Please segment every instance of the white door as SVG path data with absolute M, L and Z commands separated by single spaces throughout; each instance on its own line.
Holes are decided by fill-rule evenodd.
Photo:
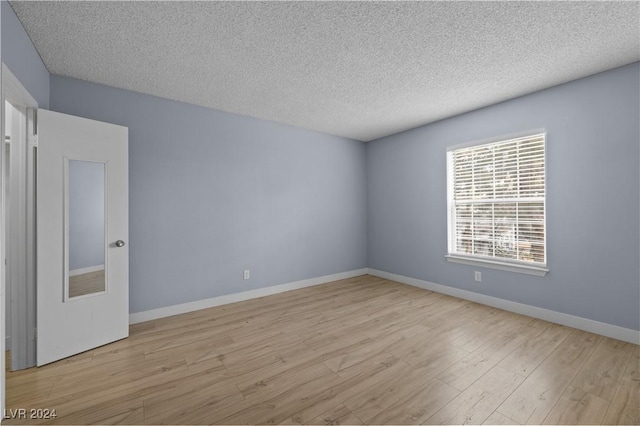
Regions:
M 127 337 L 128 331 L 128 128 L 44 110 L 38 110 L 37 120 L 38 136 L 37 161 L 37 366 L 42 365 Z

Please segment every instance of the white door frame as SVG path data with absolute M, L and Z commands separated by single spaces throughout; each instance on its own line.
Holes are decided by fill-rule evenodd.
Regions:
M 12 151 L 18 154 L 18 169 L 19 182 L 12 186 L 12 199 L 18 200 L 18 207 L 9 218 L 19 223 L 11 223 L 12 235 L 8 240 L 5 225 L 5 205 L 4 194 L 1 201 L 0 224 L 0 316 L 3 320 L 0 332 L 0 368 L 1 377 L 0 385 L 2 409 L 5 409 L 5 325 L 6 321 L 5 302 L 6 287 L 5 276 L 6 271 L 4 259 L 7 255 L 8 243 L 12 253 L 19 253 L 12 257 L 12 271 L 17 273 L 18 281 L 27 285 L 12 287 L 11 310 L 12 368 L 24 368 L 35 365 L 35 343 L 33 336 L 35 329 L 35 201 L 34 194 L 35 182 L 34 151 L 38 143 L 35 134 L 35 110 L 38 104 L 4 63 L 2 63 L 1 134 L 4 142 L 5 128 L 5 100 L 17 108 L 24 116 L 21 126 L 23 130 L 21 139 L 12 141 Z M 5 149 L 0 149 L 0 187 L 4 186 L 4 161 Z

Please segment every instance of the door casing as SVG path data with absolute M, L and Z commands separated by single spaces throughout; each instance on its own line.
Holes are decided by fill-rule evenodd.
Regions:
M 0 204 L 0 317 L 2 321 L 0 328 L 0 365 L 5 366 L 5 346 L 6 302 L 5 298 L 7 289 L 5 260 L 9 249 L 12 253 L 12 270 L 17 267 L 18 277 L 12 281 L 11 298 L 11 341 L 12 349 L 11 370 L 26 368 L 35 365 L 36 351 L 34 335 L 36 323 L 35 294 L 35 166 L 34 162 L 37 143 L 35 132 L 35 114 L 38 104 L 6 65 L 2 62 L 1 71 L 1 134 L 4 141 L 5 129 L 5 100 L 17 108 L 23 116 L 21 120 L 21 138 L 12 140 L 12 150 L 16 150 L 19 155 L 16 172 L 19 177 L 19 184 L 12 188 L 12 195 L 19 201 L 20 209 L 9 219 L 20 223 L 11 223 L 11 227 L 15 227 L 19 230 L 12 239 L 8 239 L 6 224 L 7 214 L 3 190 Z M 5 381 L 5 369 L 0 368 L 0 409 L 3 413 L 6 398 Z M 0 149 L 0 187 L 4 188 L 4 180 L 5 148 Z

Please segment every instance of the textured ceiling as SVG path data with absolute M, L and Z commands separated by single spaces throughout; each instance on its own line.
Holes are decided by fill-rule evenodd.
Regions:
M 370 140 L 612 68 L 640 60 L 639 2 L 176 2 L 48 2 L 14 1 L 10 2 L 51 73 L 99 83 L 360 140 Z

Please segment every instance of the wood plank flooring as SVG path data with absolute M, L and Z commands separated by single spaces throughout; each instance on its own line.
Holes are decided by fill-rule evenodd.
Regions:
M 69 298 L 74 297 L 106 291 L 105 290 L 105 270 L 103 269 L 98 271 L 90 272 L 84 274 L 72 276 L 69 277 Z
M 370 276 L 360 277 L 134 325 L 127 339 L 39 368 L 7 374 L 7 407 L 56 409 L 56 419 L 7 419 L 6 423 L 79 424 L 516 424 L 640 424 L 640 355 L 638 346 Z

